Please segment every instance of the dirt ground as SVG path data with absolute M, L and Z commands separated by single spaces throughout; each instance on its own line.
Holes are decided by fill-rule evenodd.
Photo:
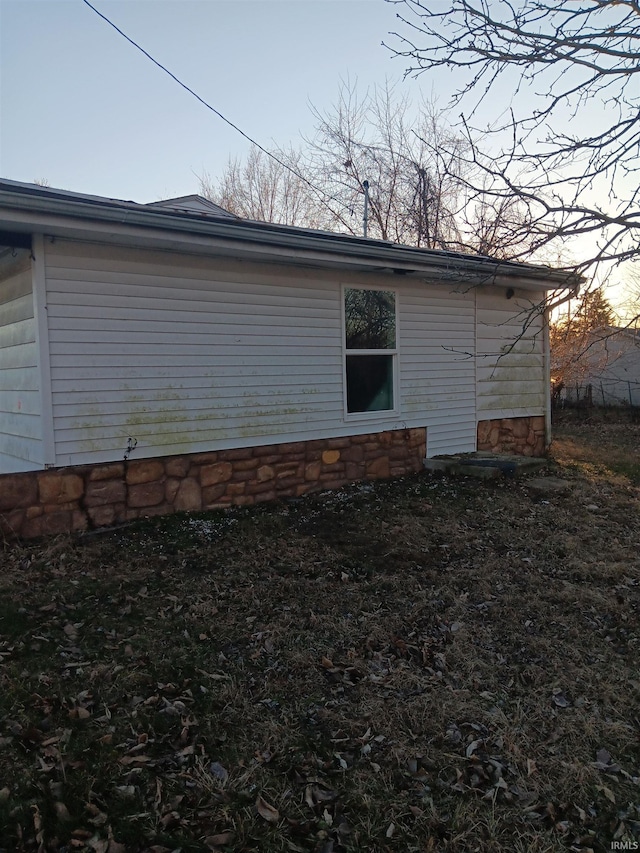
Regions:
M 0 851 L 315 851 L 425 851 L 515 853 L 610 851 L 612 843 L 640 841 L 640 706 L 639 641 L 640 565 L 640 425 L 559 424 L 546 476 L 567 480 L 567 492 L 533 492 L 527 478 L 484 481 L 419 475 L 390 483 L 356 485 L 337 493 L 234 512 L 172 516 L 97 535 L 3 546 L 0 580 Z

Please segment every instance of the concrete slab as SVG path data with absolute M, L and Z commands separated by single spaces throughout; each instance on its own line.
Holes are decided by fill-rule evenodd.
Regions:
M 535 496 L 541 497 L 564 494 L 568 493 L 572 487 L 571 482 L 555 477 L 541 477 L 539 478 L 532 478 L 524 483 L 525 489 Z
M 447 456 L 443 455 L 430 458 L 424 460 L 424 469 L 434 472 L 449 473 L 455 475 L 473 476 L 484 479 L 492 479 L 500 476 L 513 477 L 539 470 L 548 465 L 548 460 L 544 458 L 527 457 L 510 454 L 500 454 L 485 452 L 475 452 L 477 453 L 460 454 Z
M 472 464 L 455 464 L 450 467 L 449 472 L 457 475 L 468 476 L 484 480 L 495 479 L 504 476 L 503 470 L 496 466 L 487 466 Z
M 449 472 L 453 464 L 458 461 L 457 458 L 442 459 L 438 458 L 427 458 L 423 460 L 424 469 L 429 471 L 436 472 Z

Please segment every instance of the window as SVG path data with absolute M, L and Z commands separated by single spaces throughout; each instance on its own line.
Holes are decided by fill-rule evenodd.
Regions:
M 348 414 L 387 411 L 395 410 L 395 388 L 394 375 L 396 371 L 397 344 L 396 335 L 396 304 L 395 293 L 381 290 L 344 288 L 346 405 Z

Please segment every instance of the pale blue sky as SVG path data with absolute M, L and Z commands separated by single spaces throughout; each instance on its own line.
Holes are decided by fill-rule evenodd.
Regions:
M 144 202 L 197 192 L 201 173 L 219 174 L 230 156 L 247 150 L 241 137 L 171 80 L 79 0 L 0 0 L 0 175 L 19 181 L 45 180 L 54 187 Z M 381 0 L 93 0 L 93 4 L 195 91 L 264 146 L 287 145 L 314 128 L 308 102 L 327 110 L 336 99 L 341 79 L 357 80 L 361 90 L 387 79 L 402 81 L 404 60 L 394 59 L 380 43 L 395 26 L 395 7 Z M 434 85 L 425 79 L 398 83 L 417 100 Z
M 230 156 L 242 155 L 249 148 L 245 140 L 181 88 L 79 0 L 0 0 L 0 176 L 19 181 L 46 180 L 51 187 L 143 202 L 199 192 L 199 175 L 220 176 Z M 91 0 L 96 7 L 214 107 L 267 148 L 297 144 L 301 133 L 312 134 L 314 123 L 309 104 L 325 112 L 336 101 L 342 80 L 357 81 L 359 93 L 390 80 L 415 103 L 435 97 L 444 108 L 457 78 L 445 71 L 404 80 L 405 59 L 394 57 L 382 44 L 396 28 L 408 32 L 396 19 L 397 7 L 382 0 Z M 578 134 L 603 121 L 603 104 L 588 104 L 571 123 L 571 131 Z M 512 103 L 506 80 L 489 98 L 485 119 L 494 121 Z M 523 90 L 520 103 L 529 111 L 531 93 Z

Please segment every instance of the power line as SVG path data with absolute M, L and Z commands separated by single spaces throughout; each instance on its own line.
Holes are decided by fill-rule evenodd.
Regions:
M 112 21 L 87 0 L 83 0 L 84 3 L 128 42 L 145 56 L 160 69 L 168 75 L 181 87 L 194 97 L 203 105 L 266 155 L 300 179 L 318 196 L 318 200 L 333 214 L 334 212 L 328 204 L 324 201 L 323 196 L 338 203 L 346 210 L 353 212 L 350 208 L 334 196 L 330 196 L 312 183 L 309 179 L 261 145 L 188 86 L 140 45 L 130 37 Z

